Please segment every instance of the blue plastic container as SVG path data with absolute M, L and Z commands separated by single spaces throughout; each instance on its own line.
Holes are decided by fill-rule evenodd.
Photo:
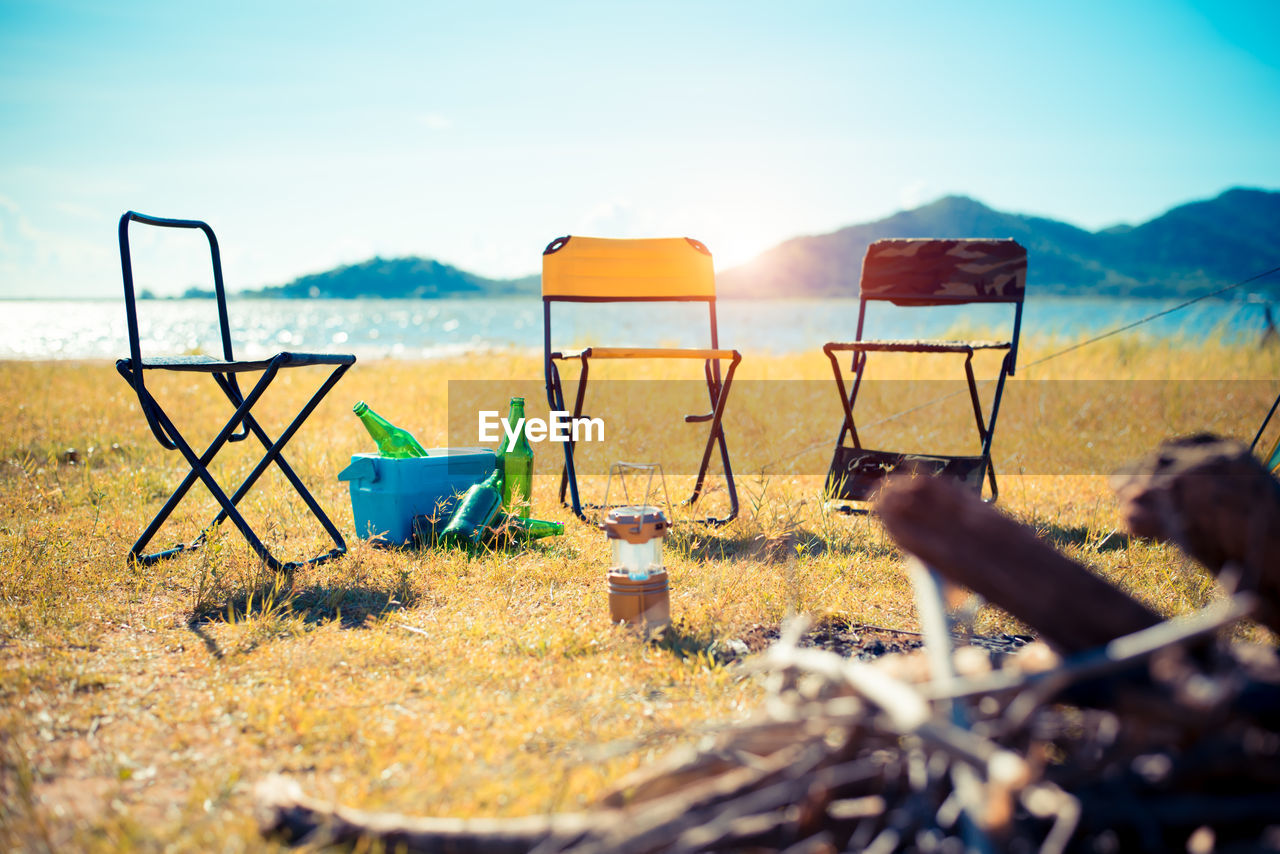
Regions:
M 339 474 L 339 480 L 349 482 L 355 528 L 358 536 L 392 545 L 402 545 L 412 541 L 415 516 L 438 520 L 441 525 L 447 522 L 459 495 L 475 484 L 484 481 L 496 468 L 496 459 L 493 450 L 478 448 L 428 449 L 429 456 L 418 458 L 386 458 L 373 453 L 353 455 L 351 464 Z

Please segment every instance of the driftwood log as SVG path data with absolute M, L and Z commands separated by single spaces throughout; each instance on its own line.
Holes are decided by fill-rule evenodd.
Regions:
M 876 508 L 890 536 L 904 549 L 951 581 L 972 590 L 1036 629 L 1039 637 L 1059 652 L 1074 654 L 1159 623 L 1160 616 L 1039 539 L 1034 532 L 984 502 L 974 500 L 971 492 L 948 480 L 931 477 L 909 477 L 890 482 L 880 493 Z
M 1257 593 L 1260 599 L 1259 620 L 1280 633 L 1280 485 L 1242 444 L 1206 434 L 1165 442 L 1158 450 L 1111 478 L 1127 525 L 1134 534 L 1173 542 L 1220 577 L 1225 572 L 1239 573 L 1232 586 Z
M 1165 622 L 975 497 L 936 480 L 906 480 L 887 486 L 878 508 L 898 543 L 942 576 L 975 589 L 1034 627 L 1064 658 L 1034 644 L 996 668 L 958 667 L 965 652 L 931 648 L 927 661 L 947 678 L 883 658 L 868 664 L 797 645 L 804 626 L 790 626 L 780 642 L 747 664 L 766 679 L 767 699 L 756 720 L 724 729 L 708 745 L 676 752 L 629 777 L 586 813 L 508 819 L 431 819 L 353 810 L 307 798 L 293 782 L 273 777 L 256 790 L 262 832 L 293 842 L 381 847 L 386 850 L 488 854 L 693 854 L 697 852 L 858 852 L 1271 851 L 1280 849 L 1280 659 L 1271 648 L 1211 643 L 1221 631 L 1244 617 L 1275 607 L 1268 538 L 1221 515 L 1200 515 L 1199 496 L 1163 461 L 1119 484 L 1137 531 L 1166 537 L 1242 571 L 1241 589 L 1197 614 Z M 1114 706 L 1079 708 L 1062 703 L 1079 685 L 1108 680 L 1125 683 Z M 1241 474 L 1260 490 L 1246 512 L 1267 507 L 1261 481 Z
M 280 776 L 264 779 L 255 788 L 256 809 L 263 833 L 288 842 L 304 842 L 316 846 L 354 846 L 362 840 L 377 840 L 385 851 L 434 852 L 453 854 L 525 854 L 544 841 L 560 842 L 580 838 L 586 828 L 602 817 L 579 814 L 562 814 L 515 819 L 467 819 L 410 817 L 392 813 L 378 813 L 347 808 L 307 797 L 295 781 Z

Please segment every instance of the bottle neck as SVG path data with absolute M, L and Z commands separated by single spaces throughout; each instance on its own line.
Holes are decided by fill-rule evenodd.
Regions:
M 363 412 L 357 413 L 362 422 L 369 426 L 375 426 L 385 432 L 390 430 L 393 426 L 390 422 L 370 409 L 366 408 Z

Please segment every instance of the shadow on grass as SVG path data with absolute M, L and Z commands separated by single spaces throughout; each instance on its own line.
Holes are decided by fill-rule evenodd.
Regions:
M 187 620 L 187 626 L 201 641 L 212 656 L 221 659 L 231 652 L 245 653 L 273 639 L 292 635 L 309 626 L 335 623 L 343 629 L 363 629 L 389 613 L 414 606 L 420 597 L 412 582 L 412 569 L 404 569 L 381 584 L 337 581 L 300 585 L 296 576 L 274 575 L 262 569 L 255 583 L 243 584 L 230 591 L 221 590 L 214 594 L 203 594 Z M 550 551 L 572 547 L 552 537 L 524 543 L 509 539 L 499 543 L 492 542 L 463 549 L 473 559 L 531 551 Z M 212 628 L 218 625 L 230 626 L 238 624 L 252 624 L 229 649 L 220 643 Z M 402 549 L 427 551 L 435 546 L 386 546 L 370 543 L 366 555 Z
M 884 534 L 844 528 L 844 520 L 836 520 L 832 532 L 825 534 L 804 527 L 773 532 L 720 533 L 716 528 L 679 533 L 673 543 L 674 551 L 696 561 L 715 560 L 736 562 L 781 563 L 799 556 L 815 557 L 826 554 L 878 558 L 897 555 L 899 551 Z M 861 524 L 851 521 L 849 525 Z
M 1118 530 L 1106 534 L 1085 526 L 1067 526 L 1054 524 L 1038 525 L 1036 529 L 1039 536 L 1059 549 L 1071 547 L 1078 547 L 1097 552 L 1116 551 L 1128 548 L 1133 538 L 1128 533 Z
M 700 656 L 715 658 L 714 652 L 719 638 L 708 626 L 699 627 L 691 625 L 682 618 L 676 618 L 670 624 L 655 632 L 649 637 L 648 642 L 652 647 L 672 653 L 681 659 L 687 659 Z
M 271 639 L 296 634 L 297 627 L 336 623 L 343 629 L 360 629 L 389 612 L 412 606 L 417 597 L 404 583 L 396 588 L 335 584 L 294 587 L 286 579 L 262 582 L 252 589 L 239 591 L 221 603 L 208 603 L 193 612 L 186 625 L 201 641 L 212 656 L 222 660 L 230 650 L 241 653 L 249 652 Z M 216 624 L 234 625 L 252 622 L 253 628 L 231 650 L 224 649 L 209 629 Z

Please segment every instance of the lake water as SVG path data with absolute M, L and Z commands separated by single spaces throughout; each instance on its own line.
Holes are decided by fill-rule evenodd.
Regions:
M 536 299 L 446 300 L 240 300 L 232 298 L 229 307 L 237 356 L 254 357 L 282 350 L 355 353 L 359 357 L 428 358 L 488 349 L 542 350 L 542 303 Z M 114 359 L 129 353 L 124 306 L 120 299 L 71 301 L 20 300 L 0 302 L 0 359 Z M 858 309 L 857 300 L 725 300 L 718 305 L 722 346 L 753 352 L 788 353 L 818 348 L 824 341 L 853 339 Z M 706 314 L 704 306 L 647 304 L 599 306 L 557 304 L 553 323 L 558 347 L 605 343 L 614 346 L 706 346 Z M 1074 339 L 1097 334 L 1176 306 L 1178 301 L 1043 297 L 1027 301 L 1023 327 L 1024 341 L 1048 338 Z M 218 352 L 216 308 L 212 300 L 159 300 L 138 303 L 143 347 L 147 353 Z M 875 338 L 910 338 L 995 331 L 1007 323 L 1012 311 L 1003 306 L 908 310 L 874 303 L 867 331 Z M 1214 335 L 1240 340 L 1255 339 L 1264 329 L 1263 305 L 1257 301 L 1207 299 L 1138 327 L 1132 334 L 1199 339 Z

